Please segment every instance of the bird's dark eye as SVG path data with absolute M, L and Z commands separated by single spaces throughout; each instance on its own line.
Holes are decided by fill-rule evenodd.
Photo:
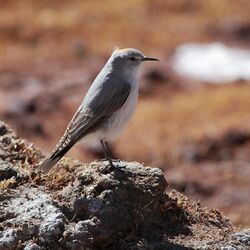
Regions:
M 135 57 L 131 57 L 129 58 L 131 61 L 135 61 L 137 59 Z

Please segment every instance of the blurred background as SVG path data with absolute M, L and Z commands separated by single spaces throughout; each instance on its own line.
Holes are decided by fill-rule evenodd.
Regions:
M 0 0 L 0 118 L 8 123 L 37 147 L 48 153 L 52 150 L 81 101 L 87 89 L 115 47 L 134 47 L 141 50 L 147 55 L 160 58 L 160 63 L 148 63 L 144 65 L 140 78 L 140 98 L 137 110 L 129 126 L 119 139 L 112 145 L 115 157 L 128 161 L 139 161 L 151 166 L 160 167 L 165 173 L 170 185 L 205 206 L 218 208 L 240 228 L 250 227 L 250 76 L 250 2 L 246 0 L 199 0 L 132 0 L 122 1 L 108 0 L 104 1 L 78 0 L 71 1 L 61 0 L 25 0 Z M 103 157 L 98 145 L 78 145 L 67 154 L 84 162 Z

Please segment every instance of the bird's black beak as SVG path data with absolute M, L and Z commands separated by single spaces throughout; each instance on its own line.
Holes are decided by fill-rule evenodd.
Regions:
M 151 57 L 145 57 L 141 60 L 144 61 L 159 61 L 159 59 Z

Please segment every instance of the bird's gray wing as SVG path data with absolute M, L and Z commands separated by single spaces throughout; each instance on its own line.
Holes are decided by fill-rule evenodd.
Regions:
M 69 124 L 64 134 L 57 145 L 55 149 L 50 156 L 40 167 L 43 171 L 48 172 L 63 156 L 75 143 L 95 129 L 96 127 L 109 117 L 123 105 L 127 99 L 130 93 L 131 87 L 129 83 L 120 81 L 115 84 L 109 85 L 108 81 L 100 88 L 98 88 L 92 97 L 92 101 L 88 101 L 88 105 L 84 105 L 84 102 L 77 111 L 73 118 Z
M 97 91 L 96 96 L 92 99 L 95 101 L 90 102 L 87 107 L 84 104 L 80 107 L 70 123 L 67 130 L 67 138 L 72 141 L 76 142 L 77 141 L 87 134 L 92 131 L 101 123 L 109 117 L 123 105 L 127 99 L 129 95 L 131 88 L 130 84 L 125 82 L 121 82 L 123 83 L 118 83 L 112 86 L 107 86 L 107 88 L 103 87 L 101 90 Z

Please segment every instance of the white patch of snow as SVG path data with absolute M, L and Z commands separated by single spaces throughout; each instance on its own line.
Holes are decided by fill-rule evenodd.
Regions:
M 172 64 L 173 68 L 177 73 L 181 75 L 192 79 L 196 79 L 213 83 L 221 83 L 234 81 L 239 80 L 250 80 L 250 51 L 237 48 L 232 48 L 228 47 L 221 43 L 202 44 L 194 43 L 189 43 L 181 46 L 177 49 L 175 54 L 172 59 Z

